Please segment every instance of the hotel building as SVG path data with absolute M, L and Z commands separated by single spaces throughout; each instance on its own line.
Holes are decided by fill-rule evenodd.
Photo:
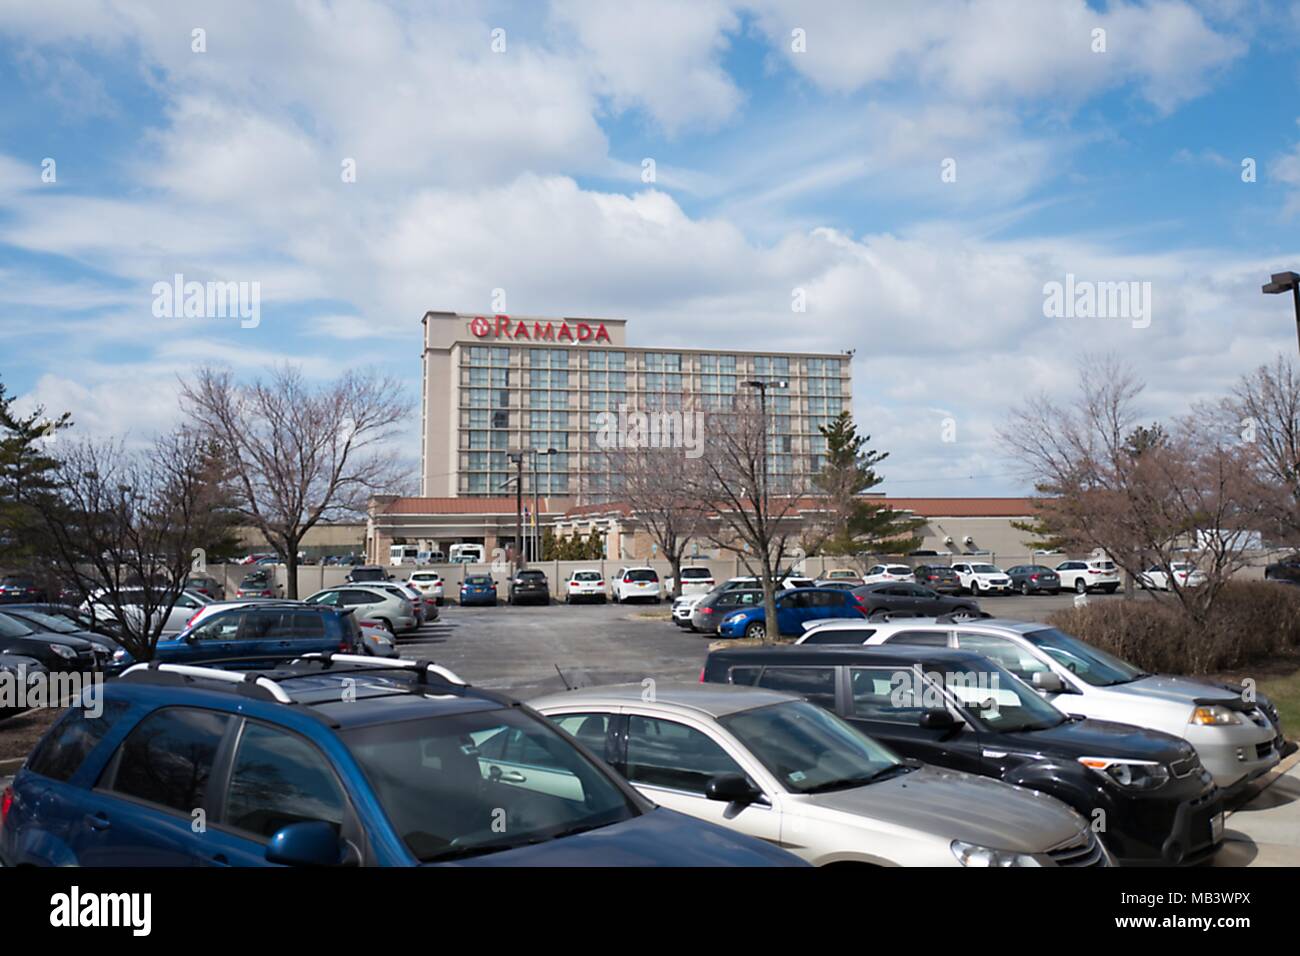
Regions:
M 515 471 L 506 454 L 522 450 L 526 455 L 524 493 L 546 495 L 550 512 L 617 497 L 607 470 L 608 457 L 597 445 L 600 416 L 624 406 L 636 410 L 726 408 L 745 380 L 785 381 L 788 387 L 768 390 L 770 474 L 777 477 L 819 471 L 826 442 L 817 429 L 851 406 L 850 356 L 833 354 L 630 347 L 626 341 L 626 319 L 557 318 L 429 312 L 423 316 L 422 441 L 422 496 L 426 498 L 500 498 L 514 493 L 507 486 Z M 531 458 L 531 451 L 556 452 Z

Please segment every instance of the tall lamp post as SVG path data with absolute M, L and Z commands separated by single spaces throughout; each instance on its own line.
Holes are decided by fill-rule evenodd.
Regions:
M 532 519 L 534 527 L 532 538 L 532 560 L 539 560 L 539 555 L 541 548 L 541 530 L 538 512 L 539 503 L 538 470 L 537 458 L 551 456 L 559 453 L 556 448 L 551 447 L 542 452 L 536 449 L 530 449 L 531 460 L 533 495 L 533 506 Z
M 762 425 L 762 480 L 760 492 L 761 507 L 765 510 L 768 493 L 768 421 L 766 399 L 767 390 L 771 388 L 784 389 L 788 387 L 788 382 L 784 380 L 778 380 L 770 382 L 759 380 L 746 380 L 739 383 L 743 386 L 759 390 Z
M 522 481 L 524 454 L 520 452 L 507 454 L 507 461 L 516 466 L 515 486 L 516 490 L 515 556 L 514 565 L 514 573 L 518 573 L 522 566 L 522 493 L 523 485 Z
M 1270 282 L 1262 286 L 1262 292 L 1266 294 L 1280 294 L 1288 291 L 1292 293 L 1296 319 L 1298 341 L 1300 341 L 1300 274 L 1289 271 L 1272 275 Z

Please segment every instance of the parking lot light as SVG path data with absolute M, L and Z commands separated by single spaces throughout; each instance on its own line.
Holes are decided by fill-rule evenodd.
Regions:
M 1297 326 L 1297 332 L 1298 342 L 1300 342 L 1300 275 L 1295 272 L 1288 271 L 1271 275 L 1271 281 L 1262 286 L 1262 292 L 1266 294 L 1280 294 L 1290 290 L 1292 294 Z

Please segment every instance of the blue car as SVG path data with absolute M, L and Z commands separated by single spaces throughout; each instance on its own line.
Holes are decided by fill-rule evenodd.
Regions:
M 485 605 L 496 606 L 498 602 L 498 593 L 495 581 L 490 575 L 476 574 L 466 576 L 460 586 L 459 601 L 462 606 L 479 605 Z
M 450 671 L 428 663 L 321 654 L 263 673 L 163 664 L 137 665 L 104 686 L 98 700 L 70 708 L 37 745 L 0 801 L 0 864 L 7 866 L 408 866 L 450 863 L 492 865 L 798 865 L 798 859 L 766 843 L 656 806 L 638 794 L 571 737 L 525 706 L 493 692 L 471 688 Z
M 154 660 L 167 663 L 215 665 L 240 667 L 261 666 L 288 661 L 309 653 L 338 652 L 361 652 L 365 649 L 359 625 L 350 609 L 290 602 L 282 603 L 267 602 L 234 607 L 208 615 L 176 635 L 166 635 L 156 643 Z M 118 673 L 135 663 L 125 648 L 119 647 L 107 672 Z
M 804 622 L 828 618 L 864 618 L 867 612 L 856 601 L 852 592 L 832 587 L 810 587 L 784 590 L 775 596 L 779 635 L 798 637 L 804 633 Z M 728 612 L 718 624 L 718 635 L 725 638 L 764 638 L 767 631 L 764 605 L 759 603 Z

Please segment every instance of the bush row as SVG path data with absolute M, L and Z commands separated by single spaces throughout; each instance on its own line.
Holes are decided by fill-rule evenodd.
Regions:
M 1235 582 L 1227 584 L 1216 600 L 1207 622 L 1202 626 L 1185 614 L 1172 594 L 1156 600 L 1140 599 L 1101 602 L 1056 612 L 1050 616 L 1047 623 L 1152 672 L 1195 675 L 1212 674 L 1259 662 L 1300 648 L 1300 588 L 1264 582 Z

